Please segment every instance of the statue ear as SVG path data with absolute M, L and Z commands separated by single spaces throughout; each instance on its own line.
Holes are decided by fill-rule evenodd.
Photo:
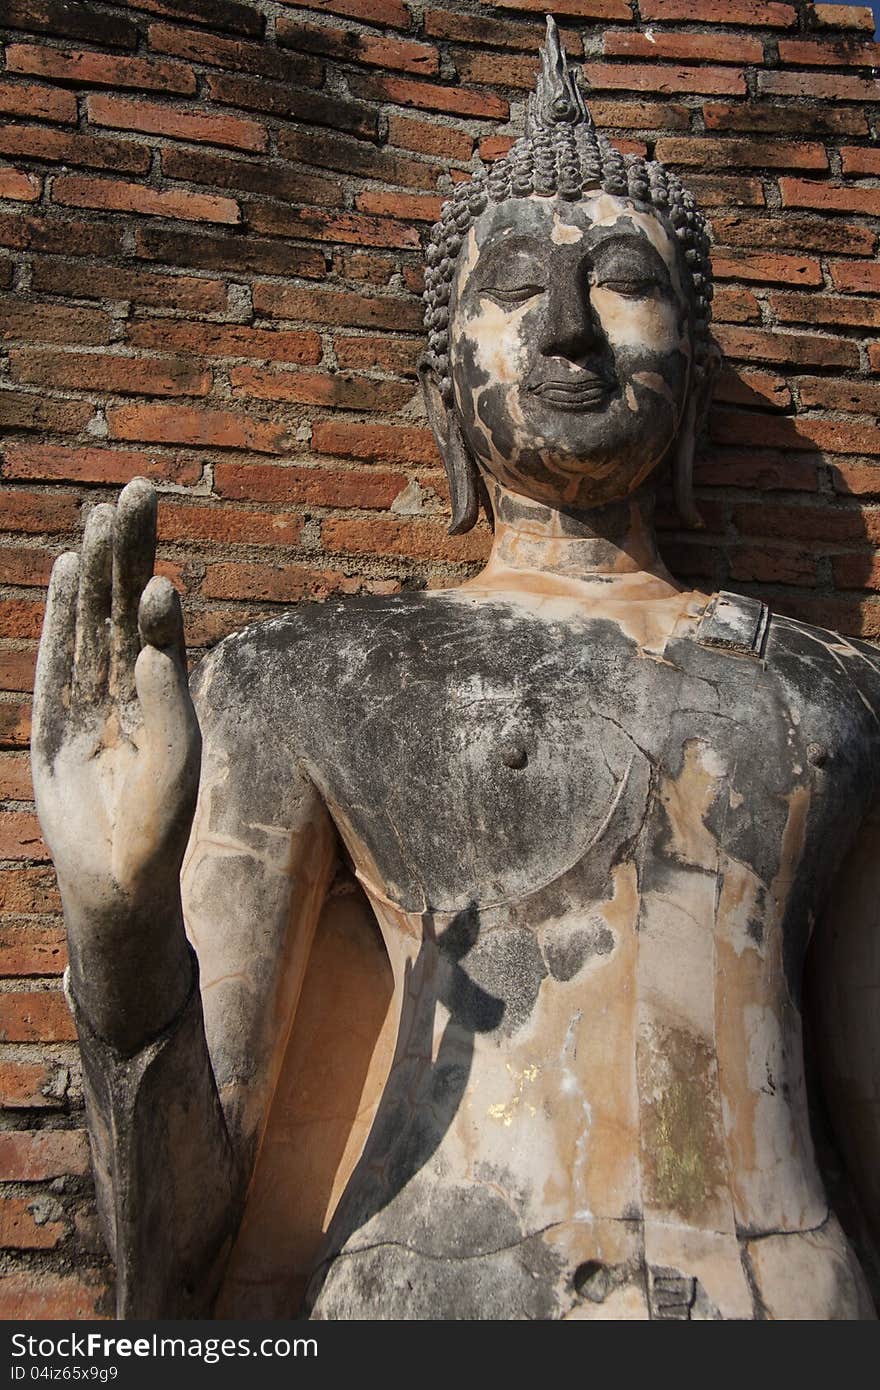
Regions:
M 721 352 L 713 341 L 709 346 L 705 366 L 699 382 L 691 391 L 684 414 L 673 460 L 673 488 L 676 507 L 684 524 L 701 530 L 705 524 L 696 506 L 693 495 L 693 467 L 696 448 L 707 426 L 709 408 L 716 378 L 721 364 Z
M 450 489 L 452 517 L 448 530 L 450 535 L 462 534 L 473 527 L 478 517 L 480 484 L 477 466 L 465 442 L 456 411 L 444 401 L 435 375 L 425 358 L 421 360 L 418 369 L 428 419 L 435 435 L 447 474 Z

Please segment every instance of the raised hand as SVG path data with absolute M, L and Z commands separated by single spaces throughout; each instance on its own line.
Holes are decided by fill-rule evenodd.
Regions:
M 88 517 L 81 555 L 64 553 L 53 568 L 37 665 L 33 713 L 32 762 L 38 816 L 56 868 L 67 924 L 73 993 L 94 1027 L 108 1042 L 129 1053 L 160 1031 L 180 1009 L 191 987 L 191 969 L 180 909 L 179 875 L 196 801 L 202 744 L 188 688 L 182 617 L 177 593 L 167 579 L 152 577 L 156 529 L 156 495 L 150 483 L 136 478 L 123 491 L 116 507 L 99 504 Z

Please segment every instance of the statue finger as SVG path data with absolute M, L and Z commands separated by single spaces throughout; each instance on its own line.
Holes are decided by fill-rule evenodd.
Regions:
M 106 694 L 108 681 L 114 508 L 106 503 L 93 508 L 87 522 L 82 549 L 76 615 L 76 630 L 73 671 L 73 707 L 78 710 L 86 710 L 100 702 Z
M 122 704 L 134 698 L 134 667 L 140 648 L 137 620 L 140 598 L 152 574 L 155 555 L 157 504 L 155 490 L 146 479 L 136 478 L 123 489 L 115 511 L 113 535 L 113 553 L 110 672 L 110 694 Z
M 36 760 L 51 766 L 63 741 L 69 715 L 75 631 L 75 621 L 79 579 L 79 556 L 74 552 L 66 552 L 55 561 L 49 585 L 46 610 L 36 665 L 31 746 Z
M 138 627 L 142 646 L 150 645 L 170 652 L 179 661 L 186 673 L 186 655 L 183 618 L 179 595 L 173 584 L 166 577 L 154 576 L 146 586 L 140 601 L 138 613 Z

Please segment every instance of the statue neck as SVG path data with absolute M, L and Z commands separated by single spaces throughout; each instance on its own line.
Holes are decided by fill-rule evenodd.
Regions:
M 620 500 L 594 509 L 573 511 L 544 504 L 512 492 L 491 478 L 486 480 L 495 520 L 494 540 L 487 568 L 472 583 L 476 586 L 512 582 L 519 588 L 531 578 L 537 583 L 558 580 L 561 585 L 600 592 L 603 597 L 641 601 L 653 598 L 666 598 L 682 592 L 682 587 L 670 575 L 659 556 L 653 526 L 654 495 L 649 487 Z

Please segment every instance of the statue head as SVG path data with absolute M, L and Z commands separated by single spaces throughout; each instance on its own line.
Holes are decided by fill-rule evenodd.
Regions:
M 424 293 L 429 347 L 420 372 L 427 405 L 451 482 L 453 534 L 470 529 L 477 517 L 481 473 L 524 496 L 565 508 L 588 509 L 621 499 L 639 488 L 662 460 L 671 456 L 677 505 L 687 523 L 700 525 L 690 493 L 694 438 L 708 402 L 716 360 L 708 332 L 712 291 L 705 224 L 692 197 L 663 165 L 615 151 L 595 129 L 573 72 L 569 70 L 554 21 L 548 17 L 541 73 L 529 104 L 526 134 L 498 164 L 457 186 L 430 235 Z

